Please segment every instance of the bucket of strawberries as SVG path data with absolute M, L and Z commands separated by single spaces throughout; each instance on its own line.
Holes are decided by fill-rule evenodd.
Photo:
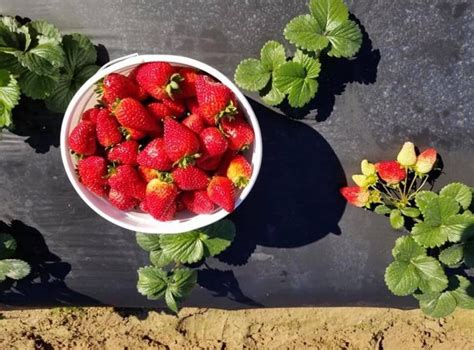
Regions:
M 181 56 L 161 55 L 136 55 L 111 64 L 89 79 L 78 91 L 71 101 L 64 117 L 61 133 L 61 155 L 69 180 L 82 199 L 102 217 L 123 228 L 146 233 L 177 233 L 196 229 L 220 220 L 234 210 L 246 198 L 253 186 L 259 173 L 262 156 L 262 139 L 257 119 L 247 99 L 229 79 L 217 70 L 199 61 Z

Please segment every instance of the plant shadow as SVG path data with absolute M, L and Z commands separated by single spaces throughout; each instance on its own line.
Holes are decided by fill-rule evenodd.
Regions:
M 14 257 L 28 262 L 31 267 L 31 272 L 28 276 L 21 280 L 15 281 L 8 279 L 0 284 L 0 303 L 4 305 L 19 305 L 23 306 L 34 305 L 49 306 L 68 305 L 75 306 L 79 305 L 96 306 L 102 304 L 94 299 L 73 291 L 66 286 L 65 279 L 71 270 L 71 265 L 61 260 L 61 258 L 51 252 L 48 248 L 42 234 L 36 229 L 17 220 L 14 220 L 8 225 L 0 220 L 0 231 L 11 234 L 17 242 L 17 250 Z
M 319 88 L 315 98 L 311 100 L 309 104 L 301 108 L 293 108 L 286 101 L 277 107 L 286 115 L 296 119 L 313 118 L 319 122 L 325 121 L 331 114 L 334 108 L 336 95 L 341 95 L 345 90 L 347 84 L 355 82 L 363 84 L 372 84 L 376 82 L 377 74 L 377 68 L 381 57 L 379 49 L 373 50 L 372 42 L 364 27 L 352 13 L 349 18 L 356 22 L 360 27 L 362 34 L 362 44 L 360 50 L 354 58 L 336 58 L 325 55 L 321 55 L 320 59 L 322 69 L 318 78 Z

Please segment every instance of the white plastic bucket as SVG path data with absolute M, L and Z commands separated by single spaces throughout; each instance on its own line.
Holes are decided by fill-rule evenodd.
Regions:
M 98 197 L 87 189 L 79 182 L 75 169 L 76 161 L 70 153 L 67 141 L 69 134 L 79 121 L 83 112 L 96 104 L 96 95 L 94 91 L 94 85 L 100 79 L 113 72 L 127 74 L 135 67 L 145 62 L 153 62 L 157 61 L 168 62 L 173 65 L 193 67 L 209 74 L 230 88 L 238 99 L 240 108 L 252 126 L 255 134 L 255 140 L 251 147 L 244 154 L 253 166 L 253 172 L 249 183 L 243 190 L 239 192 L 236 201 L 236 207 L 240 205 L 250 192 L 256 181 L 261 166 L 262 154 L 262 139 L 259 125 L 255 114 L 248 101 L 231 80 L 214 68 L 202 62 L 182 56 L 164 55 L 140 55 L 134 54 L 110 62 L 103 67 L 96 74 L 86 81 L 73 97 L 66 111 L 62 125 L 60 142 L 62 159 L 68 178 L 79 195 L 96 213 L 112 223 L 129 230 L 146 233 L 178 233 L 196 229 L 209 225 L 227 216 L 228 212 L 222 209 L 218 209 L 213 213 L 205 215 L 197 215 L 186 211 L 178 213 L 173 221 L 161 222 L 154 219 L 151 215 L 138 211 L 124 212 L 111 205 L 106 199 Z

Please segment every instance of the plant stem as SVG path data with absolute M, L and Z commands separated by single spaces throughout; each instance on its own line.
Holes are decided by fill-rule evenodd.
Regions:
M 428 179 L 428 175 L 425 175 L 425 176 L 421 184 L 414 193 L 411 194 L 408 199 L 409 200 L 419 192 L 426 183 L 426 182 Z

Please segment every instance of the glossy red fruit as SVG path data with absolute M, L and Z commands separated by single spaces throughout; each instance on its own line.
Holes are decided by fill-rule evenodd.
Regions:
M 399 183 L 406 178 L 407 173 L 403 167 L 396 161 L 382 161 L 375 164 L 375 167 L 379 177 L 387 183 L 391 185 L 395 185 Z
M 187 98 L 192 97 L 196 95 L 196 90 L 195 83 L 198 76 L 199 72 L 192 68 L 185 67 L 178 70 L 178 72 L 183 79 L 180 83 L 180 89 L 177 95 L 180 98 Z
M 123 142 L 116 145 L 108 152 L 107 157 L 110 161 L 120 164 L 125 165 L 130 165 L 134 166 L 137 165 L 137 160 L 138 150 L 139 146 L 137 142 L 133 140 L 128 140 Z
M 150 114 L 152 116 L 157 120 L 163 121 L 166 117 L 169 117 L 173 115 L 171 111 L 164 103 L 160 102 L 153 102 L 149 104 L 146 107 Z
M 153 97 L 159 99 L 173 98 L 174 93 L 179 90 L 179 82 L 181 81 L 181 77 L 177 74 L 177 70 L 167 62 L 151 62 L 149 63 L 144 63 L 137 67 L 135 74 L 135 78 L 139 85 Z
M 191 114 L 185 118 L 182 122 L 182 124 L 186 126 L 194 132 L 194 133 L 199 134 L 207 126 L 203 119 L 197 114 Z
M 369 201 L 370 194 L 367 188 L 363 188 L 358 186 L 352 186 L 350 187 L 344 187 L 340 189 L 340 192 L 343 197 L 351 204 L 357 207 L 364 207 Z
M 119 209 L 123 211 L 129 211 L 133 209 L 138 206 L 139 202 L 138 200 L 130 196 L 124 194 L 114 189 L 110 189 L 108 196 L 109 202 L 114 206 Z
M 253 143 L 254 139 L 254 133 L 252 128 L 250 124 L 242 117 L 236 117 L 232 119 L 225 118 L 221 120 L 221 128 L 226 136 L 228 140 L 229 144 L 229 149 L 239 151 L 246 149 Z
M 231 180 L 226 177 L 216 176 L 212 178 L 207 188 L 207 193 L 211 201 L 221 207 L 228 212 L 232 212 L 235 207 L 235 190 Z
M 116 102 L 117 99 L 122 99 L 128 97 L 139 99 L 139 88 L 137 83 L 128 77 L 118 73 L 109 73 L 103 80 L 103 81 L 97 84 L 96 92 L 98 93 L 101 99 L 106 105 L 110 105 Z
M 140 102 L 135 99 L 131 98 L 126 98 L 121 100 L 114 106 L 113 111 L 119 123 L 126 128 L 134 129 L 146 132 L 151 132 L 156 131 L 158 127 L 156 122 L 146 109 Z
M 97 114 L 96 131 L 98 141 L 101 145 L 105 147 L 109 147 L 113 145 L 121 142 L 123 136 L 119 128 L 120 127 L 115 117 L 106 109 L 103 109 Z
M 111 169 L 109 172 L 109 177 L 108 182 L 110 187 L 124 194 L 140 200 L 143 200 L 145 197 L 145 192 L 146 184 L 136 170 L 132 166 L 128 165 L 121 165 L 116 168 Z
M 136 79 L 136 74 L 138 66 L 129 73 L 129 78 L 135 82 L 137 84 L 138 88 L 138 98 L 141 102 L 149 97 L 149 95 L 143 87 L 139 84 L 138 83 Z
M 230 162 L 226 174 L 229 179 L 233 182 L 234 186 L 239 187 L 237 188 L 242 188 L 246 187 L 249 182 L 250 178 L 252 174 L 252 167 L 245 157 L 241 155 L 236 155 Z
M 107 164 L 105 159 L 101 157 L 97 156 L 91 156 L 80 160 L 77 165 L 77 169 L 79 177 L 79 181 L 87 188 L 94 193 L 100 196 L 105 196 L 107 193 Z
M 170 111 L 172 116 L 176 117 L 180 117 L 181 116 L 186 112 L 186 108 L 183 102 L 178 100 L 164 99 L 162 101 L 165 106 L 167 106 Z
M 68 142 L 70 149 L 74 152 L 78 154 L 85 155 L 92 155 L 96 153 L 97 147 L 96 133 L 95 126 L 92 122 L 86 121 L 81 121 L 72 131 L 68 138 Z
M 149 182 L 146 188 L 146 206 L 150 214 L 156 219 L 162 221 L 172 220 L 176 212 L 176 205 L 175 200 L 177 196 L 178 192 L 176 185 L 158 179 L 154 179 Z
M 138 172 L 147 183 L 156 178 L 159 178 L 160 174 L 161 173 L 157 170 L 152 168 L 141 166 L 138 167 Z
M 205 189 L 209 183 L 209 179 L 206 173 L 196 167 L 192 166 L 188 166 L 185 168 L 177 168 L 172 171 L 172 176 L 174 181 L 179 189 L 187 191 L 192 190 Z
M 96 124 L 97 118 L 98 115 L 101 110 L 101 108 L 96 107 L 86 110 L 82 115 L 82 116 L 81 120 L 84 121 L 93 122 L 91 123 Z
M 120 129 L 126 140 L 135 140 L 137 141 L 142 139 L 147 136 L 146 132 L 130 128 L 127 128 L 122 126 Z
M 172 166 L 172 162 L 167 155 L 163 139 L 159 138 L 156 138 L 149 143 L 139 154 L 137 160 L 139 165 L 150 168 L 153 168 L 160 171 L 166 171 L 170 170 Z
M 216 156 L 214 157 L 201 157 L 196 160 L 196 166 L 201 169 L 207 171 L 214 171 L 218 168 L 221 163 L 222 159 L 222 156 Z
M 201 190 L 199 191 L 194 191 L 184 192 L 182 196 L 182 201 L 187 209 L 193 213 L 198 214 L 209 214 L 213 212 L 215 208 L 215 204 L 210 199 L 208 195 L 206 190 Z
M 226 151 L 228 146 L 228 142 L 226 138 L 218 128 L 214 127 L 208 127 L 202 131 L 199 135 L 201 144 L 201 151 L 203 154 L 203 156 L 210 157 L 214 157 L 222 155 Z
M 180 162 L 183 166 L 190 162 L 195 156 L 198 151 L 200 146 L 198 138 L 190 129 L 169 117 L 164 120 L 164 141 L 166 153 L 172 162 Z

